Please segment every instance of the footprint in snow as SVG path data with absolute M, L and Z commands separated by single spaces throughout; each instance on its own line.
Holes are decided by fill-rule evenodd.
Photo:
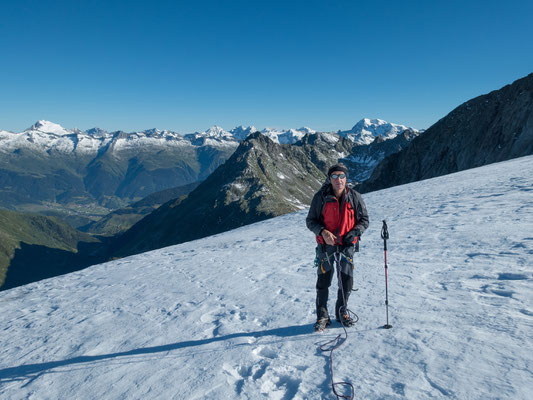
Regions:
M 395 394 L 397 394 L 401 396 L 405 396 L 405 384 L 397 382 L 397 383 L 392 384 L 392 386 L 391 386 Z
M 499 273 L 498 276 L 498 280 L 527 280 L 528 278 L 528 276 L 524 274 L 512 273 Z
M 277 358 L 277 354 L 272 350 L 268 348 L 260 346 L 252 351 L 255 356 L 269 358 L 269 359 L 273 359 Z
M 227 377 L 227 382 L 234 386 L 236 395 L 239 396 L 244 393 L 251 395 L 258 392 L 266 396 L 271 399 L 290 399 L 294 398 L 298 391 L 307 367 L 303 366 L 292 367 L 288 366 L 284 363 L 278 368 L 272 364 L 278 360 L 278 354 L 272 348 L 261 346 L 257 346 L 252 352 L 257 361 L 250 365 L 245 365 L 233 366 L 227 363 L 223 364 L 223 370 Z

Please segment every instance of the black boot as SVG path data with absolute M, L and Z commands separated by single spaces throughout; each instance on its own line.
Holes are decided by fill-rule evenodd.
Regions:
M 314 328 L 315 332 L 320 332 L 326 329 L 326 327 L 330 325 L 331 323 L 331 321 L 329 317 L 325 318 L 323 318 L 316 320 L 318 321 L 314 324 Z
M 337 321 L 341 323 L 343 326 L 348 327 L 355 325 L 356 321 L 352 319 L 348 313 L 346 311 L 339 316 L 337 316 Z

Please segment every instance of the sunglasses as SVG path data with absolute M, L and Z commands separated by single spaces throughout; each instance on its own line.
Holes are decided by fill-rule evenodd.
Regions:
M 336 179 L 338 178 L 342 179 L 346 178 L 346 175 L 344 174 L 334 174 L 330 175 L 331 180 L 332 179 Z

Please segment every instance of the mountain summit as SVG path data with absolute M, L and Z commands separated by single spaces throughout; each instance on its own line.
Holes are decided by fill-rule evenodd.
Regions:
M 64 128 L 60 125 L 49 121 L 43 120 L 39 120 L 33 125 L 29 128 L 25 130 L 25 132 L 32 131 L 37 131 L 45 133 L 50 133 L 58 135 L 63 135 L 72 133 L 74 131 L 70 131 Z
M 419 131 L 415 129 L 406 127 L 407 126 L 387 122 L 379 119 L 371 119 L 365 118 L 361 120 L 348 131 L 342 131 L 338 134 L 349 138 L 358 144 L 371 144 L 376 138 L 380 138 L 384 140 L 392 139 L 407 130 L 414 133 L 419 133 Z

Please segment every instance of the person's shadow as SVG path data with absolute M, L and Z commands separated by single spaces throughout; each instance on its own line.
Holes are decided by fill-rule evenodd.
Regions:
M 273 336 L 282 338 L 286 338 L 309 334 L 313 332 L 313 327 L 310 323 L 305 325 L 298 325 L 261 331 L 237 333 L 205 339 L 185 341 L 164 345 L 142 348 L 121 352 L 100 355 L 86 356 L 79 356 L 64 360 L 22 365 L 6 368 L 0 370 L 0 384 L 17 381 L 27 380 L 31 381 L 55 368 L 95 362 L 104 360 L 130 356 L 143 355 L 167 352 L 178 349 L 191 348 L 221 341 L 242 337 L 249 337 L 258 338 L 268 336 Z

